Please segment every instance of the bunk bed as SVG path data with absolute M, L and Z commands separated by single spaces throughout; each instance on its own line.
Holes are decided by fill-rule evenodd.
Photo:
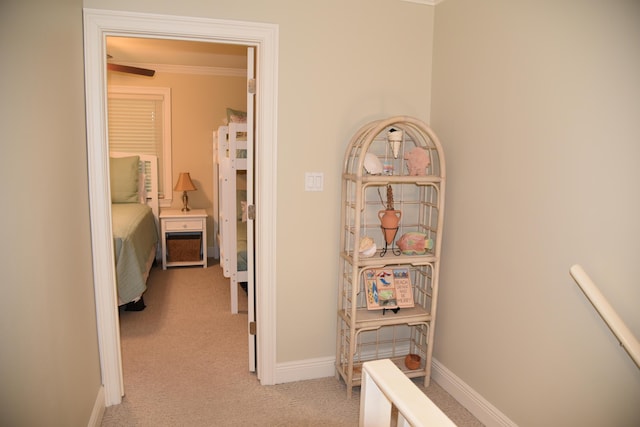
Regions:
M 145 308 L 143 293 L 147 290 L 146 283 L 152 265 L 158 254 L 158 217 L 159 213 L 157 157 L 152 155 L 110 152 L 110 174 L 112 226 L 118 299 L 118 305 L 123 307 L 128 311 L 139 311 Z
M 247 124 L 230 122 L 227 126 L 219 127 L 217 133 L 217 147 L 216 151 L 218 168 L 219 221 L 217 239 L 220 250 L 220 263 L 225 277 L 230 279 L 231 304 L 231 313 L 238 314 L 238 286 L 248 281 L 247 264 L 247 238 L 246 187 L 243 183 L 246 179 L 247 163 Z

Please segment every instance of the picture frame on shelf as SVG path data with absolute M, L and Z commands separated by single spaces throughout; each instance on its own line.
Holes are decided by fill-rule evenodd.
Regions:
M 364 272 L 365 278 L 365 282 L 367 309 L 372 310 L 406 308 L 414 307 L 414 303 L 411 279 L 409 269 L 405 267 L 390 267 L 386 268 L 370 269 Z

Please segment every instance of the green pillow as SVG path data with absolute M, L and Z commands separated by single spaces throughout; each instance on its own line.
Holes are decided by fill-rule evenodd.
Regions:
M 111 197 L 112 203 L 135 203 L 139 202 L 138 186 L 139 172 L 139 156 L 132 156 L 130 157 L 110 158 L 110 175 Z

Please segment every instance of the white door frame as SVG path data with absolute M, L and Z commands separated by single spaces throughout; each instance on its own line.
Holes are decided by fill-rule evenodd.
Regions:
M 256 181 L 255 192 L 257 209 L 255 246 L 256 257 L 257 309 L 258 376 L 263 385 L 275 384 L 276 366 L 276 301 L 275 297 L 276 217 L 277 104 L 278 26 L 273 24 L 102 10 L 84 8 L 84 23 L 87 142 L 94 283 L 100 359 L 106 406 L 119 404 L 124 393 L 112 238 L 106 111 L 106 36 L 121 36 L 187 40 L 256 46 L 258 75 L 256 98 Z

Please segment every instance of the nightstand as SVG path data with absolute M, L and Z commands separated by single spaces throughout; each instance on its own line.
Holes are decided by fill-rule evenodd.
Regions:
M 163 270 L 168 267 L 201 265 L 206 268 L 207 266 L 207 248 L 206 225 L 207 215 L 205 209 L 193 209 L 187 212 L 184 212 L 178 209 L 162 209 L 159 216 L 161 229 L 162 263 Z

